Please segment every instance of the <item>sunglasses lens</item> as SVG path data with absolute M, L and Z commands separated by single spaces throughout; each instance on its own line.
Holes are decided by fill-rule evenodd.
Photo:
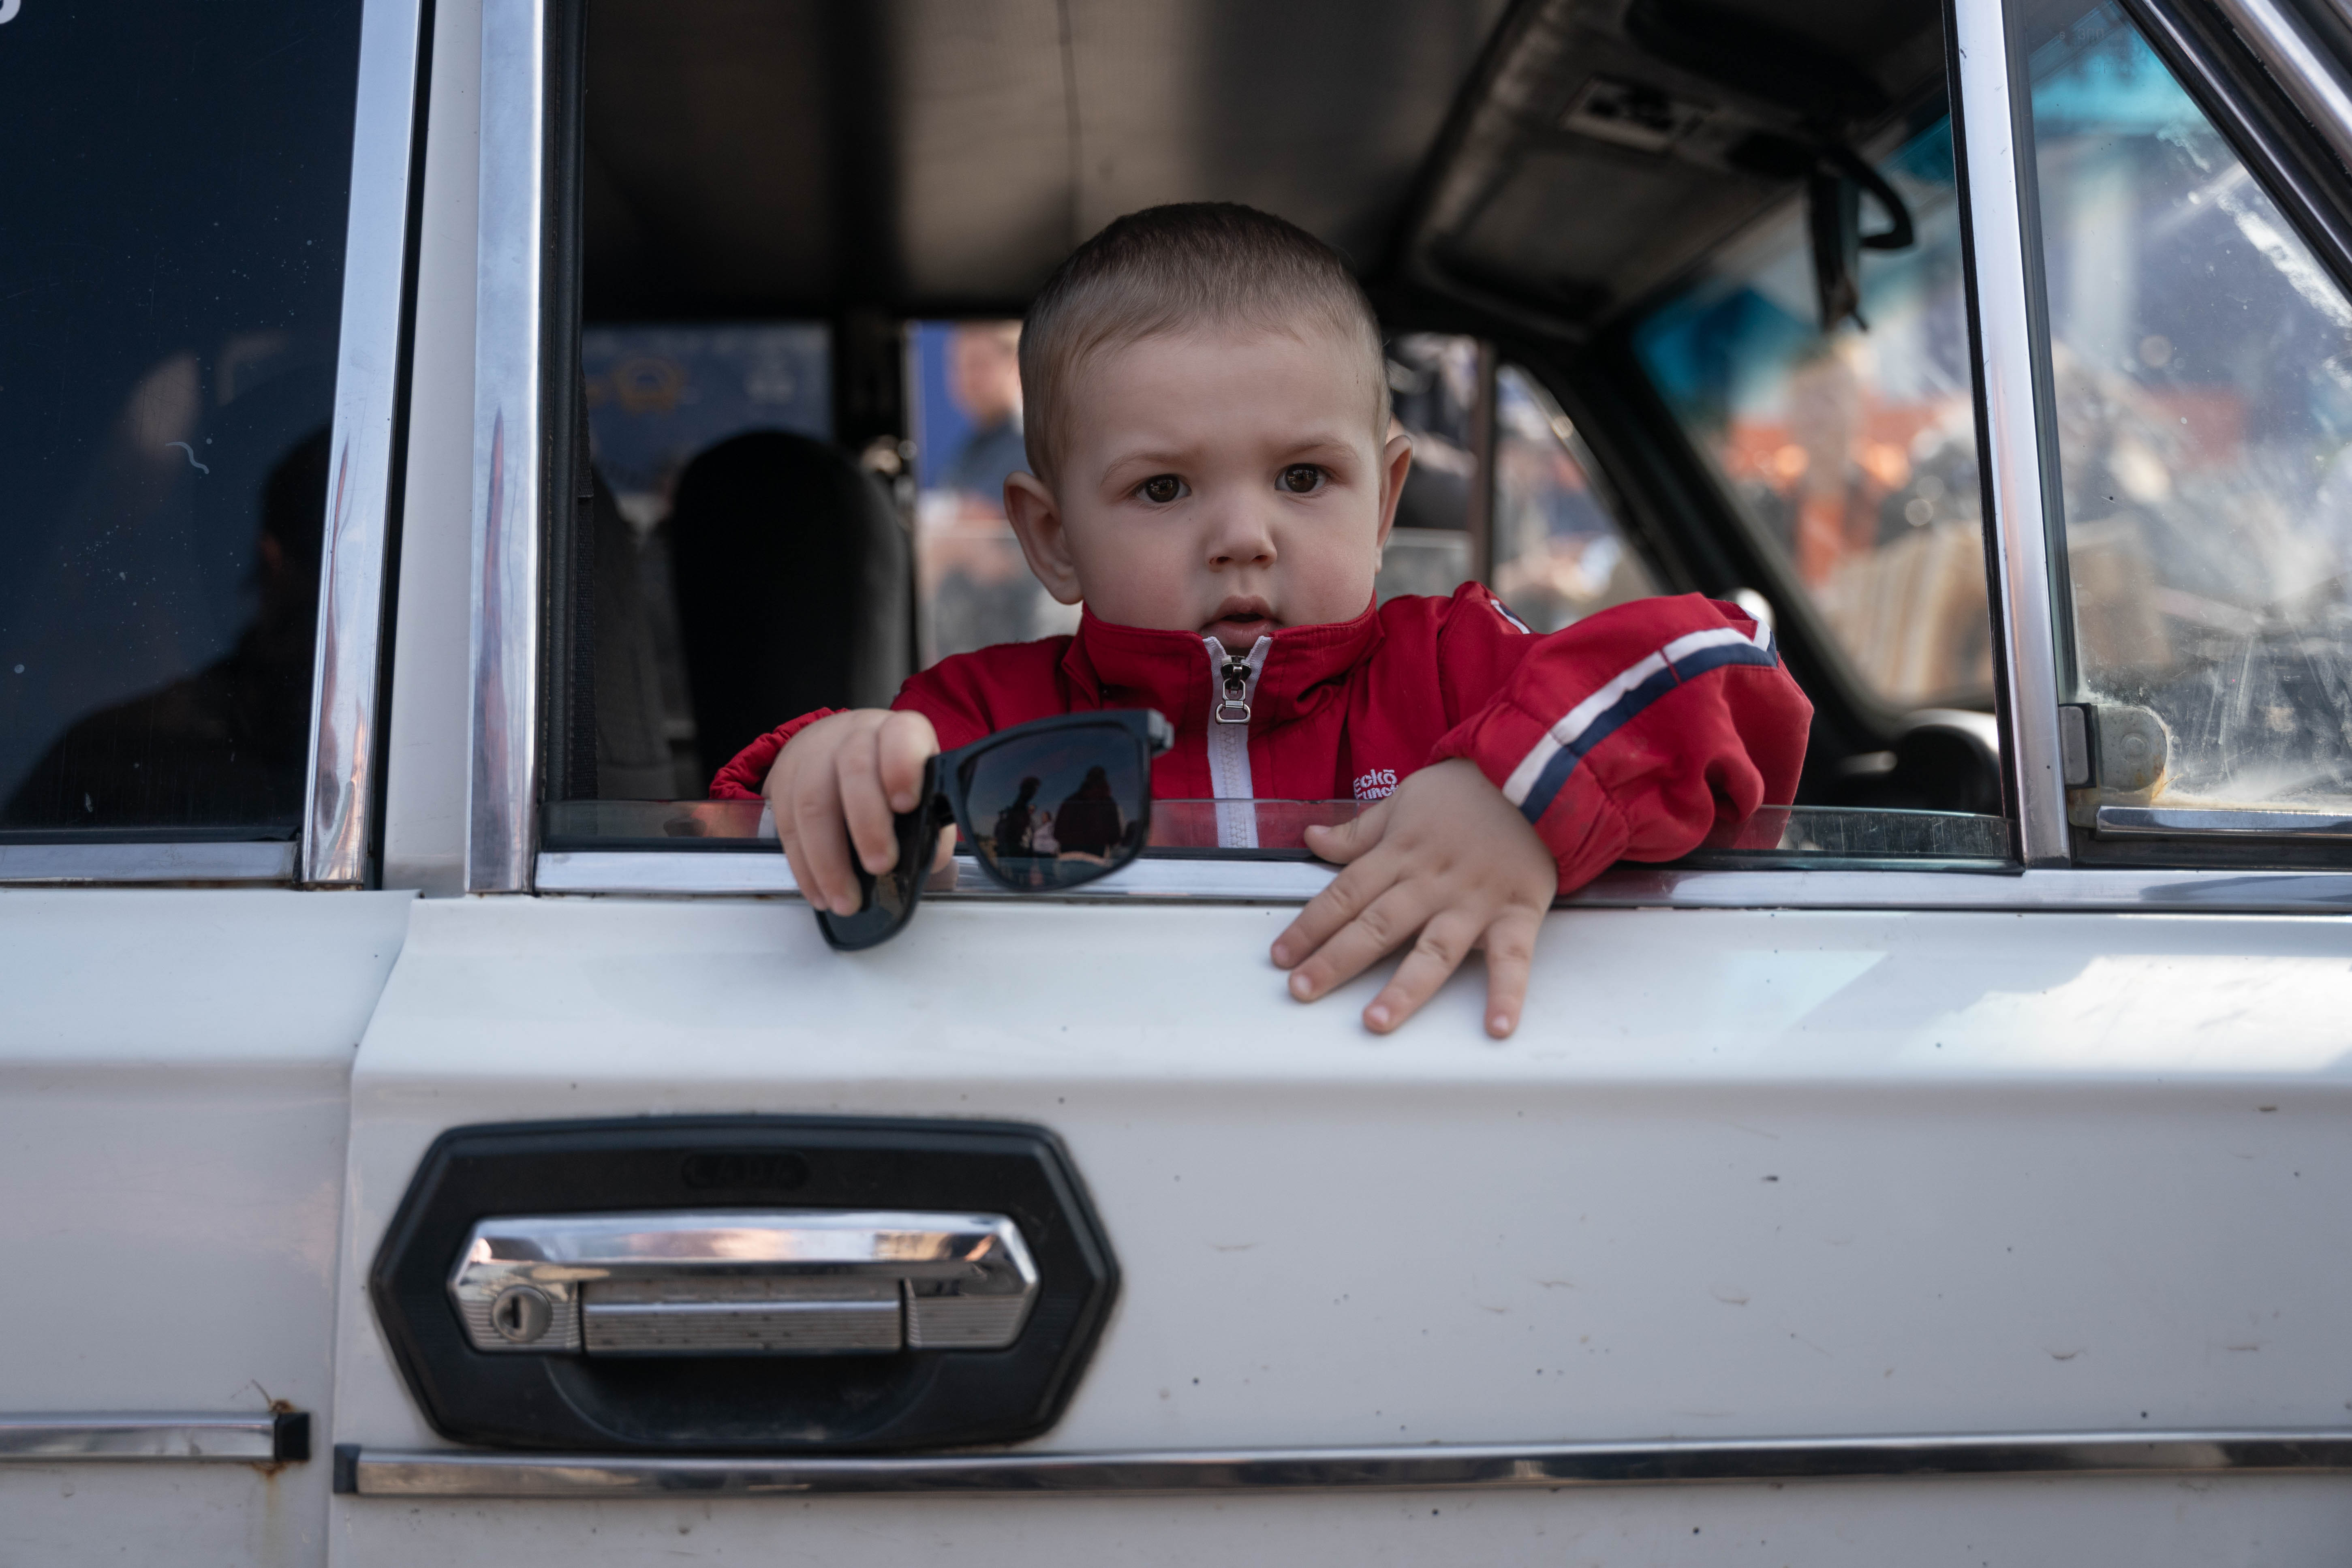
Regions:
M 1083 883 L 1118 868 L 1140 851 L 1148 825 L 1150 781 L 1141 749 L 1125 727 L 1106 724 L 1066 728 L 1010 739 L 982 751 L 963 765 L 966 819 L 976 831 L 975 851 L 999 879 L 1013 888 L 1047 890 Z

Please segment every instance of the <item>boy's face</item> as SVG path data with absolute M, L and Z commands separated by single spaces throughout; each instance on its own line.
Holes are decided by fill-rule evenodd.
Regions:
M 1085 602 L 1105 621 L 1141 627 L 1200 631 L 1240 653 L 1277 627 L 1349 620 L 1365 611 L 1410 459 L 1410 441 L 1378 431 L 1379 395 L 1363 347 L 1323 330 L 1295 335 L 1216 329 L 1150 339 L 1098 353 L 1072 381 L 1055 485 L 1051 489 L 1025 472 L 1007 479 L 1006 507 L 1033 571 L 1060 602 Z

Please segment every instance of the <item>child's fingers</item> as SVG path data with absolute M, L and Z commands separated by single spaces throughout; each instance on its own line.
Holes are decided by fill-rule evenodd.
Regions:
M 1381 861 L 1352 863 L 1309 902 L 1275 941 L 1270 955 L 1278 968 L 1292 968 L 1318 951 L 1331 935 L 1349 923 L 1393 883 L 1393 875 L 1384 875 Z
M 789 805 L 794 820 L 794 832 L 807 875 L 800 880 L 803 893 L 835 913 L 845 916 L 857 912 L 861 900 L 850 865 L 835 771 L 830 764 L 801 767 L 791 781 Z
M 1377 1033 L 1389 1033 L 1412 1016 L 1457 969 L 1478 938 L 1478 916 L 1459 909 L 1444 910 L 1428 921 L 1390 982 L 1368 1005 L 1363 1016 L 1366 1026 Z
M 1509 908 L 1489 926 L 1483 940 L 1486 954 L 1487 983 L 1486 1027 L 1490 1037 L 1502 1040 L 1513 1032 L 1521 1017 L 1531 970 L 1533 949 L 1542 917 L 1542 910 Z
M 931 869 L 935 872 L 942 871 L 948 868 L 952 858 L 957 831 L 952 824 L 940 829 L 933 858 Z
M 919 800 L 925 763 L 940 750 L 935 729 L 928 717 L 917 712 L 892 710 L 882 720 L 875 738 L 880 784 L 894 813 L 912 812 L 924 803 Z
M 1380 843 L 1385 831 L 1388 805 L 1383 801 L 1350 821 L 1334 826 L 1312 825 L 1304 831 L 1307 848 L 1320 858 L 1338 864 L 1349 864 Z
M 1312 1001 L 1362 972 L 1418 931 L 1432 913 L 1424 892 L 1407 884 L 1392 884 L 1296 968 L 1290 982 L 1291 994 L 1300 1001 Z
M 843 821 L 861 863 L 869 873 L 880 877 L 895 865 L 898 856 L 893 813 L 884 787 L 876 735 L 880 725 L 852 731 L 834 756 Z

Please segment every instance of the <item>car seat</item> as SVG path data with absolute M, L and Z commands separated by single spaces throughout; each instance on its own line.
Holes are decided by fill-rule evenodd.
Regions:
M 772 429 L 736 436 L 698 455 L 679 476 L 669 521 L 676 599 L 698 748 L 706 773 L 722 765 L 746 744 L 783 721 L 816 708 L 886 707 L 910 669 L 912 591 L 908 533 L 878 481 L 827 443 Z

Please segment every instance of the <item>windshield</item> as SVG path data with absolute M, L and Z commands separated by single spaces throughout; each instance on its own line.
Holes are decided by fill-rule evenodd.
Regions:
M 1640 362 L 1692 442 L 1713 465 L 1746 521 L 1822 625 L 1868 692 L 1889 705 L 1989 702 L 1992 671 L 1950 121 L 1943 117 L 1913 134 L 1877 164 L 1915 216 L 1916 242 L 1903 250 L 1861 252 L 1860 320 L 1821 331 L 1804 203 L 1793 203 L 1712 258 L 1698 276 L 1639 321 L 1633 342 Z

